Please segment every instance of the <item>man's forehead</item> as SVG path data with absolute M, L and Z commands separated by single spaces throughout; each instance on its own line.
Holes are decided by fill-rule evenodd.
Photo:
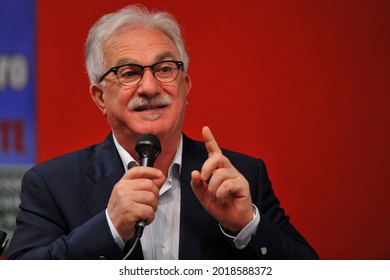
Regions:
M 165 34 L 159 30 L 148 28 L 138 28 L 134 29 L 123 29 L 118 31 L 105 43 L 104 52 L 106 60 L 110 60 L 117 65 L 129 63 L 135 63 L 139 64 L 146 63 L 154 63 L 166 59 L 179 59 L 178 51 L 173 41 Z

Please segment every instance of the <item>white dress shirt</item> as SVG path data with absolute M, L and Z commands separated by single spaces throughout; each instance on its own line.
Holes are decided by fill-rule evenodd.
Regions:
M 178 259 L 179 249 L 180 216 L 181 190 L 180 177 L 182 161 L 183 138 L 182 137 L 174 159 L 168 171 L 167 179 L 160 190 L 160 197 L 154 221 L 149 225 L 145 227 L 141 241 L 144 259 L 157 259 L 161 260 L 166 259 Z M 255 231 L 260 220 L 259 210 L 253 204 L 254 210 L 254 219 L 236 236 L 231 236 L 225 233 L 221 227 L 222 232 L 230 239 L 236 248 L 242 249 L 246 247 Z M 129 162 L 135 161 L 129 153 L 121 146 L 113 135 L 115 145 L 121 158 L 125 171 L 127 171 Z M 124 243 L 112 223 L 106 211 L 107 220 L 114 238 L 120 248 L 124 249 Z

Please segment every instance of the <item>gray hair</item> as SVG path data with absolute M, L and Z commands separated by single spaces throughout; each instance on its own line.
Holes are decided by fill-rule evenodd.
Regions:
M 143 6 L 139 5 L 130 5 L 114 13 L 105 15 L 98 20 L 90 30 L 86 42 L 86 66 L 89 78 L 91 83 L 97 83 L 101 75 L 103 75 L 105 67 L 106 67 L 103 52 L 104 43 L 117 31 L 121 28 L 132 28 L 145 27 L 157 29 L 162 32 L 170 38 L 176 46 L 178 52 L 181 60 L 184 62 L 184 68 L 186 72 L 188 68 L 188 56 L 184 44 L 179 25 L 172 15 L 166 12 L 152 12 L 148 10 Z

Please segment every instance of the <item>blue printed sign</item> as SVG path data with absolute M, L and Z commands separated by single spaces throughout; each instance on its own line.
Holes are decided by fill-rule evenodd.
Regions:
M 36 159 L 36 139 L 35 132 L 36 126 L 35 103 L 36 77 L 36 5 L 35 0 L 1 0 L 0 3 L 0 165 L 30 165 L 35 163 Z

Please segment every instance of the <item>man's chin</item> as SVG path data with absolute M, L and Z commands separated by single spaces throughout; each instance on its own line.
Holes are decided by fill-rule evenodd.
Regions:
M 154 121 L 160 118 L 161 116 L 161 114 L 155 113 L 151 114 L 148 114 L 144 116 L 143 117 L 144 120 L 149 121 Z

